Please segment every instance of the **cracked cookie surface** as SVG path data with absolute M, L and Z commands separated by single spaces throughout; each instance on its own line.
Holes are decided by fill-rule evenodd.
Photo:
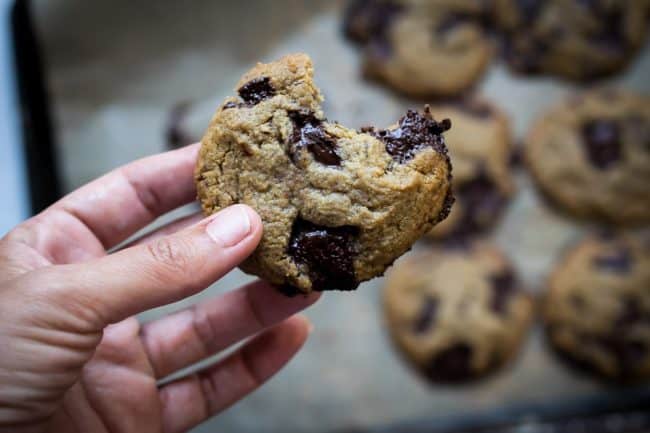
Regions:
M 545 303 L 544 314 L 549 340 L 566 361 L 580 370 L 615 381 L 631 381 L 650 377 L 650 238 L 606 235 L 588 237 L 571 249 L 549 278 L 549 291 Z
M 539 118 L 529 132 L 525 145 L 525 159 L 537 183 L 543 192 L 556 203 L 574 215 L 614 223 L 641 224 L 650 222 L 650 126 L 650 97 L 612 89 L 602 89 L 568 98 Z
M 228 98 L 216 112 L 203 139 L 195 173 L 198 196 L 206 215 L 233 204 L 242 203 L 252 206 L 260 215 L 264 225 L 264 233 L 258 248 L 241 266 L 244 271 L 254 274 L 276 285 L 287 295 L 327 290 L 353 290 L 361 282 L 380 275 L 421 236 L 446 216 L 453 201 L 450 190 L 451 166 L 442 133 L 450 127 L 449 121 L 436 122 L 427 110 L 422 113 L 410 111 L 395 125 L 387 129 L 367 128 L 360 132 L 326 120 L 321 109 L 322 96 L 313 81 L 313 64 L 305 54 L 295 54 L 268 64 L 259 64 L 246 74 L 237 85 L 238 96 Z
M 498 249 L 483 243 L 457 243 L 451 245 L 416 252 L 400 260 L 388 274 L 383 297 L 384 312 L 391 337 L 404 356 L 423 374 L 432 381 L 452 383 L 473 380 L 488 374 L 503 366 L 517 353 L 532 317 L 533 310 L 531 298 L 521 290 L 515 273 L 510 263 Z

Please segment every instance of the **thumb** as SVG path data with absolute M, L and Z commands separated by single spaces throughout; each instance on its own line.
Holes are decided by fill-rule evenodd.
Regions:
M 263 225 L 258 215 L 249 206 L 235 205 L 221 211 L 186 229 L 165 237 L 156 239 L 150 243 L 133 246 L 96 260 L 78 264 L 51 267 L 43 270 L 47 275 L 48 296 L 55 296 L 60 301 L 71 302 L 78 309 L 92 312 L 100 327 L 114 323 L 144 310 L 176 301 L 196 293 L 220 278 L 251 254 L 261 239 Z

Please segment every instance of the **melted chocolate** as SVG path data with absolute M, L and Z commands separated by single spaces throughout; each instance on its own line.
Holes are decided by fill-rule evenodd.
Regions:
M 593 120 L 583 124 L 582 129 L 583 142 L 588 160 L 597 168 L 601 170 L 606 170 L 622 159 L 622 145 L 620 139 L 620 129 L 618 123 L 614 121 L 603 119 L 598 120 Z
M 471 369 L 472 348 L 468 345 L 463 343 L 458 343 L 441 352 L 431 359 L 425 373 L 431 381 L 453 383 L 462 382 L 472 378 L 474 375 Z
M 275 90 L 272 86 L 269 77 L 258 77 L 246 83 L 237 90 L 241 98 L 249 105 L 255 105 L 262 101 L 275 95 Z
M 392 129 L 376 130 L 372 128 L 364 130 L 385 143 L 386 151 L 392 156 L 394 160 L 400 163 L 404 163 L 410 160 L 422 149 L 429 147 L 444 155 L 448 153 L 442 133 L 451 128 L 451 122 L 448 118 L 438 122 L 433 119 L 427 106 L 423 115 L 416 111 L 408 110 L 406 115 L 399 120 L 398 128 Z
M 317 291 L 336 290 L 355 290 L 359 283 L 356 279 L 353 263 L 356 254 L 355 247 L 355 239 L 358 234 L 358 228 L 350 226 L 333 227 L 321 226 L 299 218 L 294 223 L 288 248 L 288 253 L 296 262 L 307 266 L 309 276 L 312 282 L 312 288 Z
M 338 147 L 335 139 L 327 134 L 322 125 L 322 121 L 316 118 L 313 113 L 300 111 L 294 111 L 289 113 L 289 115 L 293 123 L 294 129 L 290 139 L 292 146 L 290 153 L 292 160 L 296 161 L 297 152 L 303 148 L 308 149 L 312 154 L 315 160 L 325 165 L 334 166 L 340 166 L 341 159 L 337 152 Z

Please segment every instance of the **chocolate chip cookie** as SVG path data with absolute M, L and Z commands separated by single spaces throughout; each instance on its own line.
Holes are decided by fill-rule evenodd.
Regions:
M 365 60 L 364 70 L 367 76 L 384 82 L 397 90 L 413 96 L 447 96 L 457 94 L 467 89 L 482 76 L 493 55 L 493 44 L 486 34 L 484 25 L 487 9 L 485 2 L 478 0 L 437 0 L 425 2 L 413 0 L 409 1 L 356 0 L 352 2 L 345 17 L 344 30 L 348 37 L 363 46 Z
M 454 166 L 453 190 L 456 198 L 456 202 L 448 218 L 434 228 L 430 234 L 432 238 L 472 236 L 484 232 L 495 224 L 514 193 L 514 185 L 509 164 L 512 151 L 509 123 L 505 114 L 492 104 L 478 97 L 460 99 L 443 105 L 432 106 L 431 110 L 435 117 L 453 119 L 454 128 L 447 133 L 445 137 Z
M 648 1 L 608 0 L 569 1 L 563 0 L 495 0 L 496 20 L 504 35 L 504 54 L 511 67 L 517 71 L 527 73 L 547 73 L 575 80 L 589 80 L 616 72 L 628 64 L 645 40 L 647 25 Z
M 241 266 L 244 271 L 254 274 L 280 287 L 285 294 L 292 294 L 328 290 L 353 290 L 361 282 L 382 274 L 389 265 L 435 224 L 445 218 L 453 201 L 450 188 L 451 166 L 442 133 L 450 128 L 449 120 L 435 121 L 427 108 L 423 112 L 409 111 L 397 124 L 386 129 L 366 128 L 356 131 L 326 120 L 321 109 L 322 95 L 313 82 L 313 65 L 307 55 L 295 54 L 268 64 L 259 64 L 246 74 L 237 85 L 237 96 L 228 98 L 216 112 L 203 139 L 195 174 L 198 195 L 205 213 L 209 214 L 235 203 L 251 205 L 260 215 L 264 224 L 264 235 L 257 249 Z
M 518 352 L 533 314 L 532 299 L 521 290 L 511 264 L 498 249 L 483 243 L 464 244 L 433 248 L 411 254 L 398 262 L 390 272 L 386 282 L 383 301 L 384 311 L 391 337 L 403 354 L 417 369 L 432 381 L 449 383 L 462 382 L 482 377 L 504 365 Z
M 545 304 L 544 313 L 549 340 L 564 358 L 580 369 L 611 380 L 628 381 L 650 377 L 650 242 L 631 236 L 592 236 L 584 240 L 571 250 L 551 275 L 549 282 L 549 291 Z
M 650 97 L 610 89 L 591 92 L 568 99 L 542 116 L 533 126 L 526 140 L 525 157 L 534 177 L 542 191 L 561 206 L 577 216 L 595 218 L 616 223 L 649 223 L 650 217 Z

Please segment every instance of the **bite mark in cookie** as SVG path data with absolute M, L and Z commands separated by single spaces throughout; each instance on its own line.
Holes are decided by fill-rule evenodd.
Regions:
M 408 110 L 406 115 L 400 119 L 398 126 L 393 129 L 388 129 L 376 130 L 372 127 L 364 131 L 370 133 L 380 140 L 385 143 L 386 151 L 392 156 L 394 160 L 400 163 L 405 163 L 411 159 L 421 150 L 427 147 L 432 148 L 441 154 L 447 155 L 447 149 L 444 144 L 443 133 L 451 128 L 451 122 L 448 118 L 439 122 L 435 121 L 431 115 L 428 107 L 426 107 L 423 115 L 413 110 Z

